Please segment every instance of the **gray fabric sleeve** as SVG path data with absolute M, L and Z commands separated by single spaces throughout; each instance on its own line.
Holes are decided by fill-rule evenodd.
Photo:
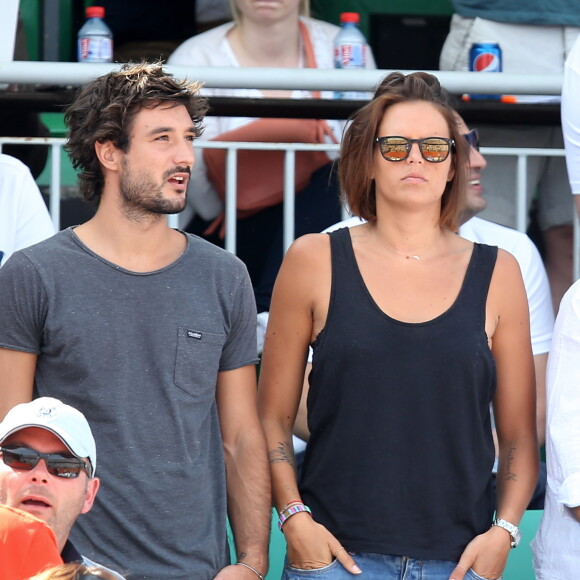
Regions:
M 222 352 L 218 371 L 226 371 L 257 363 L 257 311 L 252 287 L 248 274 L 245 272 L 234 294 L 230 314 L 230 330 Z

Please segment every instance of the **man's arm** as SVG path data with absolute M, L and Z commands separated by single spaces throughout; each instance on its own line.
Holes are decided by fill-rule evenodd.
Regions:
M 2 420 L 6 414 L 14 405 L 32 400 L 33 389 L 37 355 L 25 352 L 3 348 L 0 348 L 0 420 Z
M 235 539 L 237 560 L 247 564 L 265 576 L 268 566 L 268 550 L 271 516 L 271 499 L 270 478 L 264 434 L 258 416 L 256 371 L 254 365 L 218 373 L 217 392 L 217 402 L 225 457 L 228 500 L 228 515 Z M 222 571 L 216 578 L 249 578 L 257 576 L 245 566 L 231 566 Z

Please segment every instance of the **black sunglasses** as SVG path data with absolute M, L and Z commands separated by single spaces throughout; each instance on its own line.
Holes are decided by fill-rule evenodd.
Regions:
M 400 136 L 385 136 L 376 138 L 382 156 L 385 160 L 393 162 L 404 161 L 410 154 L 413 143 L 417 143 L 423 159 L 431 163 L 440 163 L 446 160 L 450 152 L 454 152 L 454 140 L 440 137 L 429 137 L 421 139 L 410 139 Z
M 478 152 L 480 148 L 479 135 L 478 130 L 475 128 L 467 133 L 462 135 L 471 147 L 473 147 Z
M 0 447 L 3 461 L 6 465 L 14 469 L 18 469 L 30 471 L 36 466 L 42 458 L 45 462 L 47 467 L 47 471 L 52 475 L 59 477 L 72 479 L 77 478 L 82 470 L 86 471 L 87 475 L 91 477 L 90 470 L 86 462 L 76 457 L 69 457 L 56 453 L 45 454 L 26 447 L 20 447 L 13 449 Z

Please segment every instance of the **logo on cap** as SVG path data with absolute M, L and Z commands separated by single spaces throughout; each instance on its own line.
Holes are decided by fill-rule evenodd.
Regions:
M 52 406 L 54 407 L 43 407 L 39 408 L 36 415 L 39 417 L 54 417 L 56 414 L 56 407 Z

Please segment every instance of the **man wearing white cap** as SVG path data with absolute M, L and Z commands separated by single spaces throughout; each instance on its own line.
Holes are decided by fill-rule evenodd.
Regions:
M 56 535 L 59 549 L 64 562 L 82 562 L 88 565 L 96 565 L 77 551 L 68 538 L 70 531 L 78 516 L 91 510 L 101 480 L 95 477 L 96 463 L 96 446 L 89 424 L 82 413 L 54 398 L 43 397 L 30 402 L 17 405 L 11 409 L 0 425 L 0 503 L 23 510 L 47 522 Z

